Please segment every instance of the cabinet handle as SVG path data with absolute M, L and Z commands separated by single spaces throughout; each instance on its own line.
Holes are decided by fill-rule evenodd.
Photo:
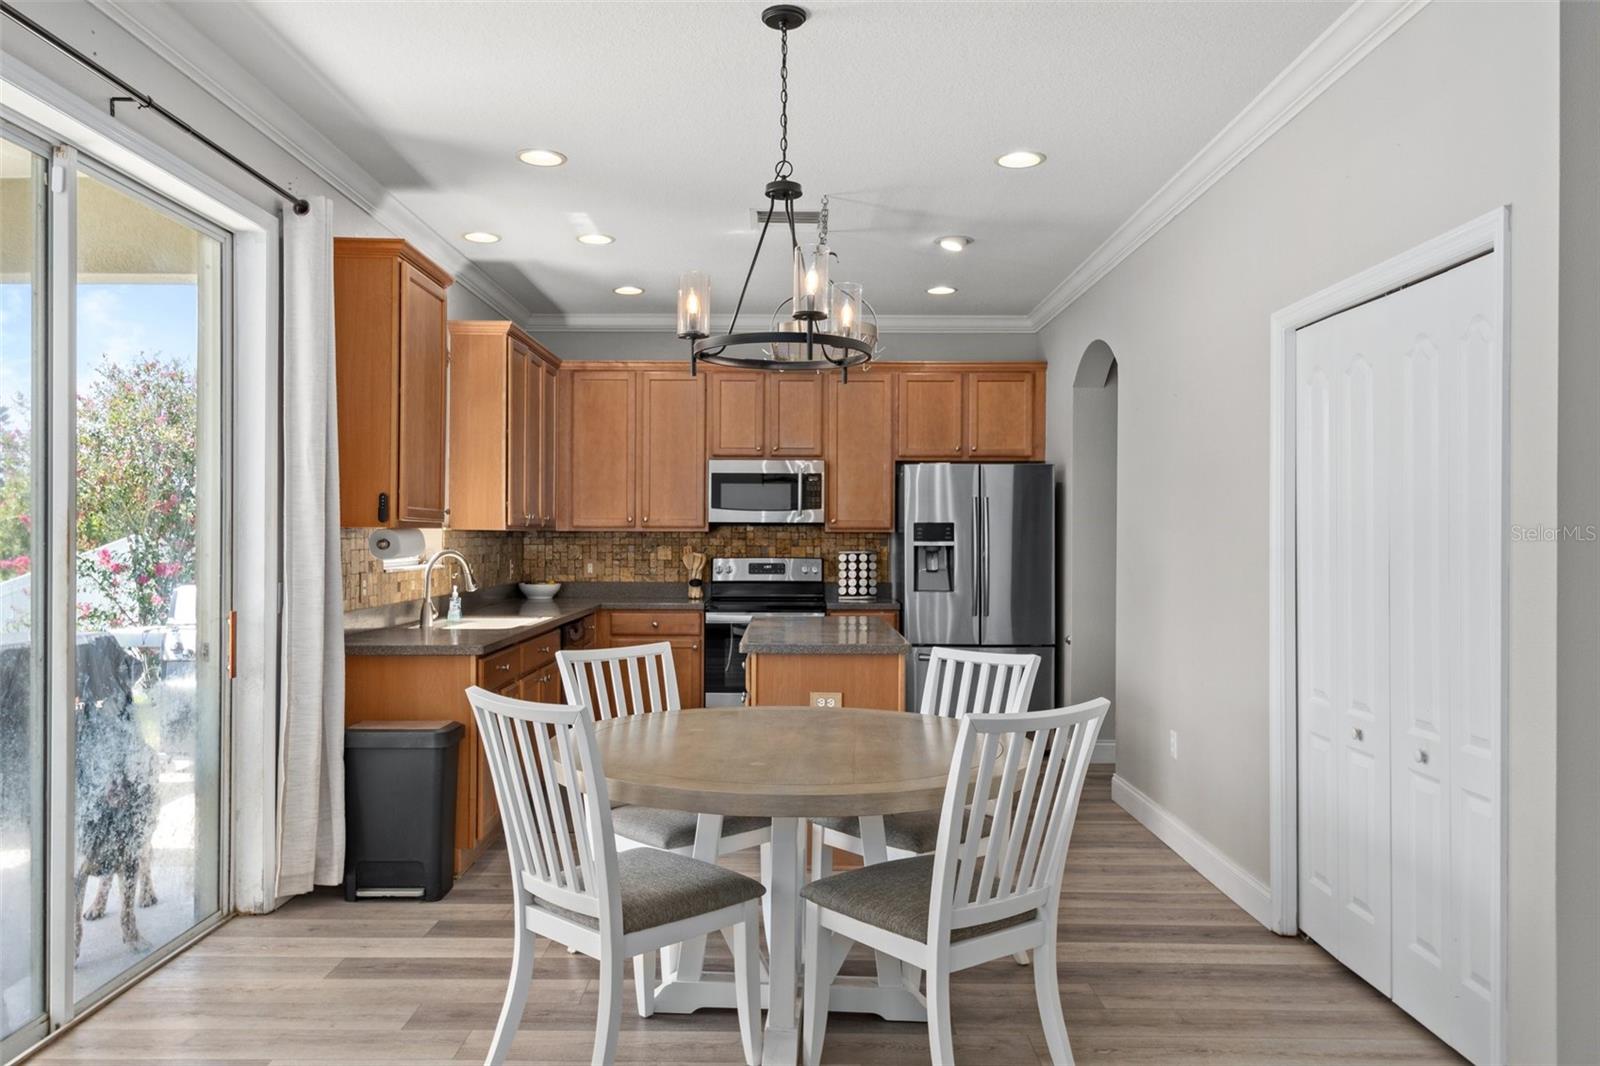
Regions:
M 495 669 L 501 671 L 509 671 L 511 667 L 509 663 L 500 663 L 495 666 Z
M 1356 741 L 1360 741 L 1364 740 L 1364 730 L 1356 726 L 1352 731 L 1353 737 Z
M 1416 761 L 1420 764 L 1426 765 L 1429 761 L 1429 755 L 1427 751 L 1419 749 L 1416 755 Z

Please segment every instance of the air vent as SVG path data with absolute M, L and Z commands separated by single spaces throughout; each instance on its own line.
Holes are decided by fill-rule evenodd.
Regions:
M 751 225 L 753 229 L 759 229 L 767 220 L 770 214 L 772 224 L 782 226 L 787 224 L 787 214 L 781 209 L 770 211 L 765 208 L 751 208 Z M 819 211 L 813 210 L 795 210 L 793 215 L 796 226 L 817 226 L 819 221 Z

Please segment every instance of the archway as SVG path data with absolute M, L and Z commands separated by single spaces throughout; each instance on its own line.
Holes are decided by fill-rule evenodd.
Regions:
M 1098 754 L 1104 760 L 1114 749 L 1115 728 L 1117 431 L 1118 369 L 1114 351 L 1101 339 L 1086 347 L 1074 379 L 1068 543 L 1068 694 L 1072 703 L 1103 696 L 1112 701 L 1112 712 L 1103 726 Z

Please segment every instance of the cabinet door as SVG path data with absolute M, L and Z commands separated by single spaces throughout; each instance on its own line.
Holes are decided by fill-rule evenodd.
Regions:
M 857 372 L 845 383 L 831 376 L 827 385 L 828 404 L 825 491 L 825 522 L 827 530 L 854 531 L 893 531 L 894 513 L 893 379 L 885 374 L 874 375 Z
M 532 411 L 529 402 L 531 381 L 531 355 L 523 346 L 512 343 L 507 357 L 506 512 L 506 527 L 516 529 L 528 527 L 532 509 L 529 493 L 529 465 Z
M 408 263 L 399 263 L 401 281 L 400 312 L 399 465 L 396 514 L 401 525 L 442 526 L 447 514 L 446 489 L 447 428 L 446 403 L 448 381 L 446 290 Z
M 825 376 L 816 372 L 782 373 L 770 374 L 765 384 L 766 400 L 766 454 L 776 457 L 820 457 L 823 452 Z
M 1036 444 L 1038 375 L 1031 370 L 1014 371 L 975 371 L 967 373 L 966 418 L 966 445 L 968 455 L 973 458 L 1027 459 L 1038 458 Z
M 963 409 L 964 375 L 958 371 L 899 372 L 899 413 L 897 459 L 957 459 L 963 455 Z
M 682 707 L 701 707 L 704 703 L 703 679 L 704 673 L 703 642 L 700 637 L 687 638 L 674 638 L 672 642 L 675 670 Z
M 706 373 L 710 395 L 707 422 L 707 444 L 710 456 L 761 457 L 765 447 L 765 371 L 716 371 Z
M 639 503 L 641 528 L 699 530 L 707 528 L 706 497 L 706 462 L 704 448 L 705 376 L 690 377 L 686 370 L 640 372 L 638 376 L 639 432 Z
M 627 529 L 635 527 L 635 477 L 636 375 L 631 371 L 573 371 L 570 381 L 570 492 L 571 524 L 574 529 Z
M 542 528 L 553 528 L 556 490 L 555 478 L 556 460 L 556 415 L 557 373 L 555 368 L 547 363 L 540 362 L 539 385 L 540 429 L 537 468 L 539 488 L 537 496 L 538 505 L 538 525 Z

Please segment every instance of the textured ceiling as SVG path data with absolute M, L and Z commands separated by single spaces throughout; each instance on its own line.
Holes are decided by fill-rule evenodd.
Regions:
M 718 317 L 730 310 L 755 240 L 750 218 L 776 158 L 778 36 L 759 22 L 760 3 L 244 3 L 227 1 L 171 5 L 238 64 L 285 100 L 537 314 L 669 312 L 679 271 L 696 267 L 712 274 Z M 809 209 L 830 194 L 836 279 L 861 281 L 880 314 L 1024 315 L 1343 12 L 1338 3 L 811 3 L 812 21 L 791 35 L 791 157 Z M 787 262 L 771 240 L 752 287 L 751 305 L 764 314 L 788 292 Z M 995 155 L 1020 146 L 1046 153 L 1043 167 L 1012 172 L 993 165 Z M 531 168 L 514 158 L 525 147 L 552 147 L 570 156 L 563 168 Z M 967 234 L 977 242 L 958 256 L 934 248 L 934 237 Z M 590 228 L 616 236 L 610 247 L 585 247 L 574 236 Z M 502 242 L 484 247 L 459 241 L 469 229 L 499 232 Z M 941 282 L 959 287 L 954 297 L 932 298 L 924 290 Z M 642 298 L 612 294 L 623 283 L 643 286 Z

